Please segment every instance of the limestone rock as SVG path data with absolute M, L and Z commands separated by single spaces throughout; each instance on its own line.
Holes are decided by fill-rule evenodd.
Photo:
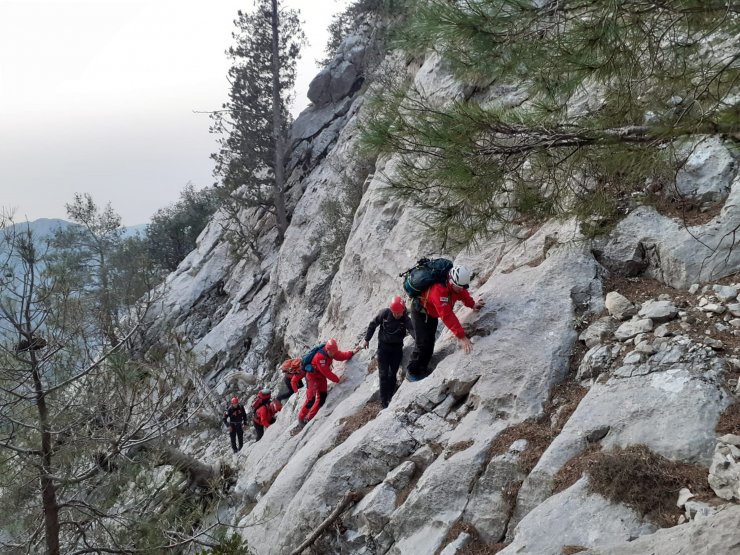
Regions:
M 566 490 L 551 497 L 532 510 L 516 527 L 511 544 L 499 552 L 502 555 L 559 555 L 564 545 L 580 545 L 586 547 L 593 547 L 628 541 L 633 538 L 656 531 L 656 526 L 643 520 L 636 512 L 629 508 L 611 503 L 599 495 L 588 493 L 585 477 Z
M 485 543 L 496 543 L 502 536 L 508 523 L 511 500 L 506 498 L 506 491 L 522 481 L 525 476 L 517 465 L 518 456 L 507 453 L 491 460 L 485 471 L 476 484 L 466 508 L 462 516 L 462 520 L 473 525 Z
M 639 318 L 649 319 L 656 323 L 662 323 L 670 321 L 676 318 L 678 314 L 678 311 L 672 301 L 648 301 L 642 305 L 638 313 Z
M 727 438 L 723 441 L 721 437 L 716 446 L 710 468 L 709 475 L 709 483 L 714 492 L 723 499 L 740 501 L 740 449 L 733 443 L 731 439 Z
M 696 144 L 686 148 L 690 154 L 686 163 L 678 173 L 676 180 L 676 191 L 682 197 L 688 197 L 703 201 L 719 202 L 728 196 L 732 179 L 735 175 L 735 160 L 721 139 L 717 137 L 703 137 Z
M 713 289 L 717 297 L 721 302 L 726 303 L 733 300 L 737 298 L 738 294 L 737 287 L 717 285 L 713 285 Z
M 623 341 L 632 338 L 641 333 L 645 333 L 650 332 L 653 328 L 653 322 L 649 319 L 639 319 L 625 322 L 614 332 L 614 336 L 619 340 Z
M 610 315 L 619 320 L 626 320 L 637 314 L 637 307 L 621 294 L 615 291 L 611 291 L 606 296 L 605 305 Z
M 586 352 L 579 366 L 576 377 L 578 381 L 593 379 L 597 378 L 601 374 L 609 369 L 613 361 L 618 357 L 620 350 L 619 345 L 605 345 L 597 344 Z
M 616 235 L 608 241 L 605 246 L 595 251 L 598 261 L 608 269 L 618 275 L 629 277 L 636 276 L 643 272 L 648 264 L 644 247 L 641 243 L 635 241 L 631 235 Z
M 626 541 L 615 545 L 601 546 L 592 550 L 585 551 L 580 555 L 666 555 L 729 554 L 734 552 L 740 544 L 740 528 L 736 525 L 740 520 L 740 506 L 732 506 L 723 509 L 705 519 L 696 520 L 683 525 L 659 530 L 655 533 Z
M 594 322 L 585 330 L 579 335 L 579 340 L 583 341 L 587 347 L 591 348 L 598 345 L 613 335 L 617 325 L 616 321 L 612 318 L 607 316 L 599 319 Z

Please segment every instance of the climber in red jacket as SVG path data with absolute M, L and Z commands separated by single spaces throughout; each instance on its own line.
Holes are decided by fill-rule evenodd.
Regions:
M 469 354 L 472 350 L 472 343 L 468 337 L 454 312 L 455 302 L 460 301 L 467 307 L 477 311 L 485 306 L 485 301 L 481 299 L 474 300 L 468 291 L 471 275 L 468 269 L 463 266 L 456 265 L 449 272 L 446 283 L 435 283 L 414 300 L 412 307 L 411 319 L 415 333 L 415 347 L 407 368 L 407 379 L 412 382 L 425 378 L 429 373 L 428 368 L 434 349 L 439 318 L 459 341 L 465 352 Z
M 253 423 L 258 441 L 264 436 L 264 429 L 268 427 L 275 422 L 276 414 L 282 409 L 282 405 L 278 399 L 271 400 L 271 391 L 266 388 L 260 391 L 252 405 L 254 409 Z
M 301 388 L 304 386 L 303 379 L 307 373 L 303 370 L 300 358 L 293 358 L 283 362 L 280 368 L 284 375 L 283 380 L 286 387 L 285 391 L 278 395 L 277 400 L 282 401 L 289 398 Z
M 332 370 L 333 360 L 344 361 L 350 360 L 360 348 L 358 347 L 352 351 L 339 351 L 336 339 L 329 339 L 326 344 L 315 353 L 310 364 L 305 367 L 307 383 L 307 395 L 306 400 L 298 415 L 299 423 L 304 425 L 312 419 L 326 400 L 328 388 L 327 379 L 335 383 L 339 383 L 344 379 L 337 376 Z

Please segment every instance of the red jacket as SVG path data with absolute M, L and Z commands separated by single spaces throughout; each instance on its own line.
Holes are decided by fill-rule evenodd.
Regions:
M 337 351 L 333 357 L 326 355 L 319 351 L 314 355 L 311 364 L 315 371 L 307 374 L 308 378 L 314 382 L 318 382 L 317 385 L 319 392 L 326 392 L 327 388 L 326 379 L 328 379 L 335 383 L 339 383 L 339 377 L 334 374 L 332 370 L 332 366 L 333 360 L 343 361 L 350 360 L 355 353 L 351 351 Z
M 274 415 L 270 408 L 269 404 L 265 404 L 260 407 L 256 410 L 254 418 L 254 422 L 266 428 L 274 422 Z
M 306 376 L 306 372 L 301 369 L 301 358 L 296 358 L 294 359 L 290 359 L 284 362 L 281 367 L 284 374 L 290 378 L 290 385 L 293 393 L 297 393 L 300 387 L 300 380 Z
M 301 372 L 297 374 L 290 374 L 290 385 L 293 393 L 297 393 L 300 388 L 300 383 L 302 378 L 306 376 L 306 372 Z
M 475 306 L 475 302 L 467 290 L 463 289 L 458 292 L 454 291 L 445 284 L 435 283 L 422 294 L 420 301 L 422 306 L 429 316 L 436 318 L 440 318 L 450 331 L 457 337 L 461 339 L 466 337 L 465 333 L 457 317 L 454 313 L 454 306 L 457 301 L 461 301 L 467 307 L 472 308 Z

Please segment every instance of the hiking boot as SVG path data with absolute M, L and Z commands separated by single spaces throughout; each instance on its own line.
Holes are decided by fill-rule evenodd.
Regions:
M 413 382 L 419 381 L 423 379 L 423 376 L 418 376 L 407 371 L 406 376 L 406 380 Z

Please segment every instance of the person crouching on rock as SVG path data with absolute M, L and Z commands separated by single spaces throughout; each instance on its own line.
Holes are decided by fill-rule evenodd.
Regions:
M 449 272 L 445 283 L 436 283 L 432 285 L 413 301 L 411 316 L 415 333 L 415 347 L 408 365 L 406 378 L 410 381 L 416 381 L 426 378 L 429 374 L 428 367 L 434 351 L 438 321 L 440 319 L 457 339 L 466 353 L 470 353 L 472 349 L 472 343 L 468 337 L 454 312 L 455 303 L 460 300 L 465 306 L 478 311 L 486 305 L 483 299 L 473 300 L 468 291 L 471 275 L 468 269 L 463 266 L 456 265 Z

